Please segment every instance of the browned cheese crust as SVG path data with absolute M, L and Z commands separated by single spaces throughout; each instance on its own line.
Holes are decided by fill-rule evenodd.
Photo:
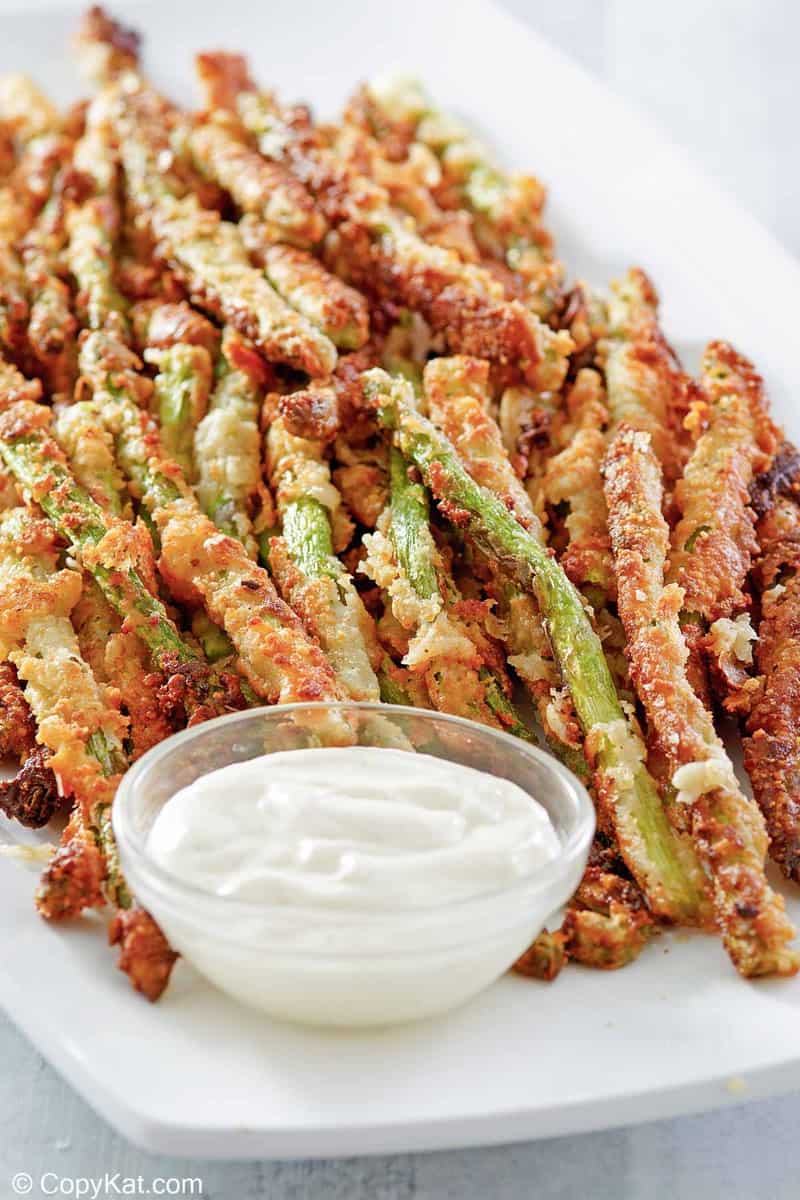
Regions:
M 153 1003 L 158 999 L 166 987 L 174 964 L 179 956 L 172 950 L 162 932 L 151 916 L 137 905 L 127 909 L 118 911 L 109 927 L 109 944 L 120 946 L 119 969 L 128 975 L 135 989 Z
M 660 471 L 647 434 L 623 428 L 611 443 L 605 469 L 606 495 L 618 586 L 619 611 L 627 634 L 632 679 L 647 715 L 649 728 L 672 767 L 675 786 L 687 788 L 684 805 L 680 796 L 669 808 L 675 822 L 684 806 L 692 838 L 710 879 L 717 923 L 730 956 L 742 975 L 796 973 L 800 960 L 788 945 L 795 934 L 785 915 L 782 898 L 771 890 L 764 874 L 766 833 L 759 809 L 740 790 L 709 713 L 691 687 L 686 674 L 687 651 L 677 619 L 684 599 L 678 585 L 663 586 L 663 573 L 669 546 L 669 529 L 661 513 L 662 491 Z M 681 783 L 680 768 L 708 773 L 693 787 Z
M 756 666 L 762 678 L 763 691 L 750 712 L 744 744 L 744 762 L 767 824 L 771 854 L 786 876 L 800 883 L 800 458 L 794 448 L 785 443 L 767 475 L 755 480 L 751 493 L 760 515 L 757 530 L 760 554 L 752 580 L 760 600 L 761 616 L 756 647 Z

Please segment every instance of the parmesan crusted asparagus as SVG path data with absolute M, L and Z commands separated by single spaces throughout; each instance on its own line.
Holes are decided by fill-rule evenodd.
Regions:
M 505 173 L 493 160 L 487 148 L 457 119 L 437 109 L 418 81 L 403 75 L 374 80 L 361 91 L 364 113 L 375 134 L 413 140 L 433 150 L 441 162 L 442 178 L 437 189 L 458 200 L 473 213 L 476 239 L 485 252 L 503 261 L 525 284 L 524 302 L 542 316 L 550 315 L 557 303 L 563 270 L 554 257 L 552 238 L 541 223 L 545 192 L 538 180 L 529 175 Z
M 669 824 L 655 784 L 644 763 L 645 749 L 638 733 L 622 709 L 598 638 L 593 630 L 578 595 L 553 557 L 518 523 L 501 501 L 472 480 L 460 463 L 451 443 L 414 409 L 409 385 L 393 380 L 379 370 L 365 374 L 365 385 L 383 422 L 406 457 L 419 469 L 445 516 L 468 532 L 478 545 L 534 594 L 546 626 L 552 648 L 585 735 L 587 752 L 595 767 L 595 785 L 604 818 L 614 830 L 621 852 L 654 913 L 689 924 L 705 920 L 704 883 L 693 849 Z
M 266 464 L 282 523 L 282 537 L 271 539 L 269 558 L 270 568 L 286 601 L 300 614 L 309 632 L 318 639 L 347 695 L 356 700 L 379 700 L 381 691 L 376 673 L 383 659 L 372 624 L 350 576 L 333 551 L 332 519 L 340 507 L 340 497 L 330 478 L 330 470 L 319 442 L 289 434 L 284 418 L 278 415 L 268 426 L 266 445 Z
M 158 531 L 161 543 L 160 571 L 175 597 L 194 607 L 203 606 L 214 621 L 225 630 L 239 656 L 237 665 L 257 695 L 269 702 L 336 699 L 341 695 L 330 666 L 317 645 L 307 638 L 297 617 L 276 594 L 268 573 L 254 564 L 241 543 L 220 533 L 203 512 L 176 463 L 163 456 L 155 423 L 137 402 L 147 381 L 139 374 L 139 360 L 112 336 L 92 333 L 82 347 L 82 372 L 96 393 L 102 392 L 104 417 L 114 432 L 118 459 Z
M 742 975 L 793 974 L 800 968 L 800 955 L 788 946 L 795 934 L 784 912 L 783 899 L 772 891 L 763 872 L 768 840 L 760 810 L 739 788 L 731 762 L 714 728 L 712 716 L 691 687 L 684 668 L 688 654 L 677 619 L 684 595 L 678 585 L 663 586 L 664 568 L 669 550 L 669 530 L 661 512 L 661 476 L 648 434 L 622 428 L 612 442 L 605 469 L 606 491 L 618 582 L 620 612 L 625 625 L 634 680 L 651 727 L 673 772 L 672 782 L 677 792 L 676 806 L 685 805 L 695 846 L 711 883 L 717 923 L 731 959 Z
M 287 164 L 308 187 L 336 235 L 331 256 L 357 287 L 419 311 L 455 352 L 473 354 L 518 367 L 528 381 L 539 388 L 558 388 L 564 377 L 572 343 L 568 334 L 551 330 L 520 302 L 505 300 L 502 286 L 488 272 L 461 260 L 455 252 L 429 243 L 419 236 L 409 218 L 393 209 L 386 191 L 339 160 L 326 146 L 304 112 L 283 109 L 272 96 L 257 90 L 249 77 L 244 59 L 237 55 L 201 55 L 197 65 L 208 95 L 220 106 L 235 112 L 266 158 Z

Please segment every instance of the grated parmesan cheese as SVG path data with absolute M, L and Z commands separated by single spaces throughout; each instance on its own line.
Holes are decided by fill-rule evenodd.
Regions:
M 709 634 L 710 644 L 715 655 L 719 659 L 730 655 L 740 663 L 753 664 L 753 652 L 752 643 L 758 639 L 750 621 L 749 614 L 743 613 L 733 620 L 729 618 L 719 618 L 710 627 Z

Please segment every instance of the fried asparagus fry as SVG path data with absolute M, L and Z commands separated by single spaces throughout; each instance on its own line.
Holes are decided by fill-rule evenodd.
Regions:
M 524 283 L 524 302 L 541 316 L 550 316 L 557 304 L 564 270 L 554 257 L 553 240 L 541 221 L 546 192 L 539 181 L 531 175 L 505 173 L 475 136 L 459 120 L 437 109 L 418 81 L 404 76 L 373 80 L 363 91 L 367 113 L 376 133 L 382 132 L 381 124 L 400 137 L 411 128 L 416 142 L 434 151 L 441 163 L 442 179 L 437 191 L 471 211 L 476 239 L 484 252 L 503 262 Z
M 605 469 L 605 484 L 618 584 L 619 609 L 626 631 L 633 678 L 651 729 L 671 767 L 676 809 L 685 806 L 686 817 L 698 855 L 711 882 L 717 925 L 733 963 L 742 975 L 793 974 L 800 968 L 800 956 L 789 945 L 795 934 L 784 912 L 783 899 L 772 891 L 763 872 L 768 838 L 758 806 L 743 794 L 710 714 L 691 687 L 686 671 L 687 651 L 677 618 L 684 598 L 677 584 L 664 585 L 664 570 L 669 550 L 669 529 L 661 513 L 662 488 L 660 471 L 648 433 L 622 428 L 611 443 Z
M 500 500 L 532 537 L 543 544 L 544 532 L 525 489 L 515 472 L 504 448 L 500 429 L 489 411 L 488 362 L 462 356 L 432 360 L 424 369 L 424 392 L 431 418 L 452 443 L 470 476 Z M 490 625 L 507 647 L 509 664 L 516 669 L 536 704 L 541 724 L 553 749 L 581 774 L 587 773 L 582 758 L 580 730 L 567 697 L 561 691 L 561 681 L 534 598 L 504 572 L 493 569 L 493 560 L 489 560 L 489 589 L 496 602 L 497 616 Z
M 117 286 L 114 273 L 114 251 L 121 227 L 118 199 L 118 167 L 107 98 L 101 94 L 92 101 L 87 112 L 85 133 L 75 148 L 74 165 L 92 185 L 90 194 L 67 208 L 66 225 L 68 236 L 65 258 L 77 286 L 77 310 L 84 326 L 92 330 L 113 329 L 123 338 L 129 333 L 125 301 Z
M 392 209 L 387 192 L 343 163 L 323 143 L 305 111 L 283 109 L 272 96 L 256 90 L 241 55 L 202 55 L 203 79 L 223 106 L 233 107 L 246 129 L 254 136 L 265 159 L 286 163 L 309 189 L 337 235 L 332 255 L 357 287 L 419 311 L 436 331 L 444 335 L 452 352 L 476 355 L 517 367 L 534 387 L 558 388 L 564 377 L 572 343 L 568 333 L 552 331 L 518 301 L 505 301 L 502 288 L 489 273 L 463 261 L 452 251 L 425 242 L 414 229 L 412 220 Z
M 563 448 L 549 459 L 545 467 L 542 483 L 543 498 L 549 506 L 568 505 L 564 522 L 569 542 L 559 558 L 565 572 L 577 587 L 594 589 L 592 594 L 613 601 L 616 595 L 616 580 L 614 575 L 601 470 L 607 447 L 604 431 L 608 417 L 602 380 L 598 372 L 590 368 L 582 368 L 567 395 L 565 404 L 570 426 L 562 434 Z
M 134 761 L 154 745 L 174 731 L 159 701 L 157 688 L 144 644 L 134 634 L 123 629 L 122 623 L 93 579 L 85 574 L 81 595 L 71 614 L 82 655 L 99 681 L 107 686 L 113 686 L 118 692 L 122 709 L 129 719 L 128 741 L 130 762 Z
M 77 914 L 83 907 L 102 903 L 105 896 L 128 904 L 129 897 L 115 868 L 108 811 L 118 779 L 127 764 L 123 748 L 126 724 L 119 711 L 115 695 L 100 687 L 82 657 L 69 615 L 81 592 L 80 575 L 72 569 L 58 569 L 59 546 L 50 523 L 20 508 L 6 513 L 0 522 L 0 572 L 3 620 L 0 632 L 1 651 L 15 665 L 20 679 L 26 684 L 25 697 L 37 724 L 37 740 L 50 751 L 48 764 L 58 780 L 60 794 L 75 798 L 76 808 L 62 854 L 56 856 L 48 868 L 37 900 L 41 913 L 53 919 Z M 65 870 L 65 858 L 81 863 L 78 871 Z M 89 873 L 95 880 L 83 891 Z
M 423 677 L 433 708 L 467 717 L 531 740 L 531 734 L 519 716 L 510 698 L 511 688 L 495 643 L 484 632 L 485 605 L 461 598 L 443 555 L 432 536 L 427 493 L 422 485 L 410 477 L 408 466 L 400 451 L 390 449 L 390 504 L 376 532 L 364 538 L 367 554 L 361 568 L 385 593 L 392 616 L 406 632 L 407 647 L 402 664 Z
M 746 580 L 757 546 L 754 529 L 755 519 L 749 500 L 749 489 L 755 474 L 768 466 L 776 445 L 775 429 L 767 415 L 762 381 L 748 361 L 727 344 L 715 341 L 706 348 L 703 365 L 704 404 L 694 417 L 706 425 L 674 490 L 680 517 L 673 531 L 668 578 L 684 591 L 683 621 L 689 647 L 692 679 L 700 675 L 707 659 L 723 698 L 732 709 L 749 707 L 748 667 L 752 662 L 751 641 L 756 637 L 750 625 Z
M 254 218 L 254 225 L 273 241 L 282 241 L 307 250 L 320 242 L 326 231 L 326 223 L 306 188 L 283 164 L 267 160 L 247 144 L 246 137 L 236 121 L 218 111 L 211 118 L 188 131 L 184 143 L 194 165 L 203 175 L 224 187 L 240 210 Z
M 332 481 L 321 443 L 291 435 L 280 415 L 269 423 L 266 439 L 266 467 L 282 523 L 282 536 L 270 541 L 269 564 L 279 590 L 323 648 L 344 691 L 351 699 L 376 701 L 381 697 L 377 673 L 383 658 L 370 618 L 347 571 L 333 552 L 332 524 L 341 501 Z
M 243 240 L 255 261 L 263 266 L 267 279 L 278 294 L 334 343 L 338 349 L 357 350 L 366 343 L 369 335 L 369 310 L 366 300 L 361 294 L 325 269 L 319 261 L 307 252 L 288 245 L 270 243 L 264 238 L 263 227 L 245 217 L 238 223 Z
M 692 848 L 670 827 L 655 784 L 644 763 L 645 747 L 621 706 L 600 644 L 577 593 L 554 558 L 513 517 L 502 502 L 475 483 L 461 465 L 450 442 L 415 410 L 408 386 L 376 370 L 365 374 L 365 385 L 385 426 L 391 429 L 397 445 L 422 474 L 445 517 L 468 532 L 474 541 L 535 596 L 548 631 L 551 646 L 585 735 L 587 754 L 594 766 L 595 785 L 603 818 L 614 831 L 622 854 L 654 914 L 692 924 L 705 919 L 703 878 Z
M 169 156 L 169 138 L 160 116 L 158 101 L 141 80 L 131 75 L 115 93 L 115 126 L 129 189 L 139 213 L 152 233 L 159 254 L 191 291 L 194 301 L 250 338 L 267 359 L 286 363 L 314 376 L 329 375 L 337 360 L 333 343 L 280 298 L 259 270 L 252 266 L 237 226 L 222 220 L 218 213 L 201 208 L 195 194 L 185 194 L 158 166 L 165 153 Z
M 667 480 L 671 481 L 681 472 L 673 435 L 674 413 L 682 380 L 673 355 L 658 325 L 658 295 L 644 271 L 634 268 L 622 279 L 612 283 L 608 307 L 609 336 L 599 344 L 599 356 L 604 369 L 609 420 L 608 434 L 611 439 L 622 425 L 648 433 Z
M 259 359 L 230 328 L 224 331 L 221 354 L 216 367 L 216 381 L 209 400 L 208 411 L 197 426 L 194 439 L 194 457 L 197 473 L 195 492 L 203 510 L 220 531 L 240 540 L 253 559 L 258 553 L 257 534 L 274 526 L 273 502 L 261 479 L 261 440 L 259 425 L 264 376 Z
M 147 363 L 157 367 L 153 400 L 159 422 L 161 443 L 165 455 L 178 463 L 187 480 L 192 481 L 196 475 L 194 445 L 197 428 L 207 412 L 213 377 L 213 363 L 205 347 L 180 343 L 167 348 L 145 351 L 144 358 Z
M 800 483 L 800 458 L 793 447 L 785 443 L 768 473 L 756 479 L 750 493 L 759 518 L 756 528 L 760 552 L 752 580 L 759 595 L 761 615 L 756 646 L 756 664 L 762 678 L 762 689 L 748 715 L 743 759 L 757 800 L 764 815 L 770 840 L 770 854 L 787 877 L 800 883 L 800 694 L 797 687 L 800 676 Z
M 224 704 L 222 698 L 211 694 L 208 669 L 196 652 L 184 642 L 164 606 L 151 589 L 155 584 L 142 576 L 138 566 L 149 557 L 149 547 L 141 543 L 147 532 L 105 512 L 73 478 L 60 448 L 49 433 L 50 413 L 46 408 L 29 400 L 14 400 L 14 390 L 0 394 L 0 454 L 25 495 L 40 505 L 86 571 L 95 579 L 111 607 L 146 646 L 156 668 L 170 678 L 181 679 L 187 711 L 198 716 Z
M 277 595 L 267 572 L 255 565 L 240 542 L 220 533 L 204 514 L 177 464 L 162 455 L 158 432 L 151 417 L 136 403 L 146 382 L 139 373 L 139 360 L 112 336 L 92 333 L 83 344 L 81 358 L 82 373 L 97 394 L 102 391 L 104 418 L 114 433 L 118 460 L 158 530 L 161 543 L 160 571 L 175 598 L 193 607 L 204 606 L 213 620 L 226 631 L 238 654 L 238 667 L 258 696 L 271 703 L 341 698 L 332 670 L 320 648 L 307 637 L 298 618 Z

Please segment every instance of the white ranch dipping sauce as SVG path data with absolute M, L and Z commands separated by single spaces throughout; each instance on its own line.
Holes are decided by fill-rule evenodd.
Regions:
M 148 835 L 148 856 L 172 876 L 217 899 L 218 926 L 205 937 L 202 928 L 156 913 L 182 954 L 223 987 L 256 1006 L 288 1019 L 333 1024 L 376 1024 L 441 1011 L 473 994 L 508 968 L 549 914 L 527 913 L 519 887 L 560 854 L 560 842 L 544 807 L 512 782 L 432 756 L 391 749 L 352 747 L 279 752 L 213 771 L 169 798 Z

